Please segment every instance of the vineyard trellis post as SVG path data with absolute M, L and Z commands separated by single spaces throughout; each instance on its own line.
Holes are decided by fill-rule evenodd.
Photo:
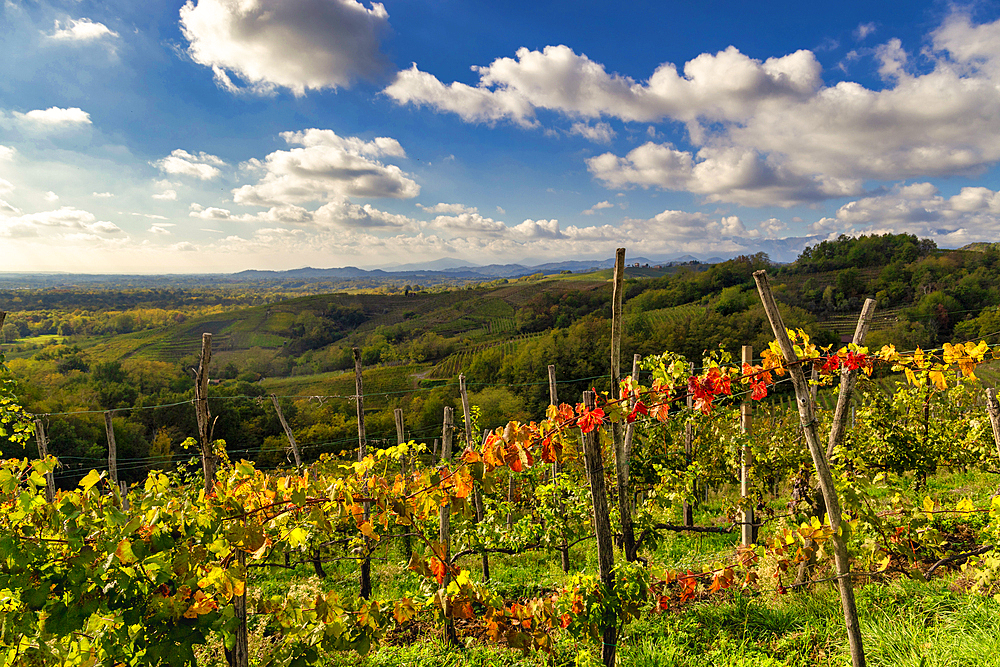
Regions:
M 406 442 L 403 417 L 403 410 L 397 407 L 394 411 L 394 417 L 397 439 L 397 445 L 401 445 Z M 411 526 L 403 526 L 405 532 L 403 536 L 404 552 L 408 561 L 412 555 L 412 546 L 410 538 L 410 533 L 413 527 Z M 404 455 L 400 457 L 401 477 L 405 480 L 407 476 L 408 460 L 408 455 Z
M 749 442 L 749 437 L 752 432 L 752 404 L 748 395 L 744 395 L 740 410 L 740 430 L 744 438 L 740 451 L 740 470 L 741 500 L 743 504 L 743 509 L 741 517 L 741 542 L 744 547 L 748 547 L 755 543 L 756 539 L 755 515 L 754 509 L 749 502 L 750 470 L 752 466 L 752 452 Z M 741 351 L 741 364 L 752 366 L 753 358 L 752 346 L 744 345 Z
M 466 447 L 472 447 L 471 416 L 465 374 L 459 374 L 459 384 L 464 416 L 464 426 L 466 443 Z M 477 525 L 483 521 L 484 517 L 484 509 L 480 485 L 474 483 L 473 498 Z M 490 576 L 489 555 L 485 551 L 481 554 L 482 574 L 484 581 L 490 581 Z
M 37 419 L 34 421 L 36 440 L 40 458 L 44 459 L 48 457 L 47 441 L 43 423 L 41 419 Z M 46 502 L 53 503 L 55 493 L 54 474 L 50 472 L 45 474 L 46 484 Z
M 686 469 L 690 466 L 693 460 L 693 450 L 694 428 L 692 420 L 693 400 L 692 396 L 688 394 L 686 400 L 687 414 L 685 422 L 684 433 L 684 443 L 685 463 Z M 694 527 L 693 506 L 690 498 L 686 498 L 683 503 L 682 510 L 683 517 L 682 524 L 687 527 Z M 696 488 L 692 486 L 691 493 L 691 497 L 694 497 L 696 493 Z
M 113 422 L 112 421 L 112 411 L 106 411 L 104 414 L 108 447 L 108 469 L 110 482 L 116 487 L 118 486 L 117 464 L 116 443 Z
M 998 456 L 1000 459 L 1000 404 L 997 400 L 995 390 L 989 387 L 986 391 L 987 410 L 990 420 L 993 434 Z
M 635 421 L 626 425 L 622 445 L 620 464 L 616 468 L 618 488 L 619 511 L 622 518 L 623 544 L 626 560 L 633 563 L 637 557 L 637 549 L 632 518 L 633 502 L 630 481 L 630 464 L 634 434 Z M 639 372 L 639 363 L 642 355 L 634 354 L 631 372 L 631 377 L 637 381 Z M 635 408 L 636 400 L 635 396 L 630 396 L 628 405 L 630 410 Z
M 294 458 L 297 471 L 301 474 L 302 468 L 302 461 L 298 447 L 292 431 L 283 414 L 277 396 L 272 393 L 270 397 L 276 411 L 277 416 L 289 442 Z
M 367 444 L 365 428 L 363 394 L 362 367 L 360 349 L 354 346 L 352 353 L 355 364 L 356 398 L 358 433 L 359 446 L 357 459 L 359 463 L 363 461 L 367 455 Z M 368 553 L 369 547 L 369 540 L 365 538 L 365 557 L 361 563 L 360 580 L 360 596 L 365 599 L 369 599 L 372 591 L 371 584 L 371 561 Z M 367 499 L 363 503 L 364 519 L 366 523 L 370 518 L 371 507 Z M 364 476 L 367 488 L 367 472 Z
M 556 459 L 552 464 L 552 481 L 555 486 L 556 500 L 560 518 L 565 523 L 565 505 L 562 493 L 558 487 L 558 478 L 562 467 L 560 458 L 556 455 Z M 558 398 L 556 372 L 555 365 L 550 364 L 547 369 L 548 373 L 550 406 L 558 406 Z M 570 569 L 570 556 L 568 540 L 564 529 L 559 548 L 561 559 L 561 566 L 564 573 L 568 573 Z
M 634 529 L 628 495 L 628 475 L 629 468 L 628 453 L 625 448 L 625 430 L 621 421 L 616 421 L 611 424 L 616 470 L 618 504 L 622 534 L 622 545 L 626 558 L 630 562 L 634 560 L 636 551 Z M 622 307 L 624 287 L 625 248 L 617 248 L 614 272 L 612 303 L 611 356 L 611 399 L 615 401 L 621 400 L 621 343 L 623 325 L 622 318 Z
M 204 486 L 206 494 L 211 493 L 215 484 L 217 465 L 216 458 L 211 441 L 210 411 L 207 398 L 207 390 L 209 382 L 208 372 L 212 354 L 212 333 L 202 333 L 202 345 L 198 367 L 195 376 L 195 404 L 204 478 Z
M 826 452 L 827 458 L 832 457 L 836 447 L 842 444 L 846 428 L 845 424 L 856 382 L 857 370 L 841 369 L 840 390 L 832 421 L 830 436 Z M 873 319 L 876 301 L 869 298 L 865 302 L 862 308 L 852 341 L 857 346 L 863 345 Z
M 595 428 L 588 433 L 582 433 L 585 460 L 591 489 L 595 534 L 597 539 L 598 561 L 601 581 L 609 595 L 614 585 L 614 551 L 613 538 L 611 529 L 600 437 L 600 428 Z M 602 637 L 602 661 L 605 667 L 614 667 L 615 658 L 617 635 L 617 619 L 604 618 L 600 629 Z M 583 395 L 583 404 L 587 410 L 594 410 L 596 406 L 595 392 L 585 391 Z
M 440 560 L 446 563 L 450 563 L 450 501 L 439 507 L 439 539 L 443 552 Z M 451 457 L 454 422 L 454 409 L 450 406 L 445 406 L 443 416 L 442 446 L 440 460 L 442 464 L 447 464 Z M 450 573 L 445 575 L 445 586 L 450 580 Z
M 850 572 L 850 561 L 846 543 L 841 529 L 842 517 L 839 499 L 824 448 L 819 440 L 815 407 L 805 375 L 783 322 L 765 270 L 758 270 L 753 275 L 766 313 L 790 374 L 796 395 L 796 401 L 805 439 L 812 457 L 826 505 L 831 527 L 837 577 L 853 667 L 865 667 L 865 658 L 860 625 Z

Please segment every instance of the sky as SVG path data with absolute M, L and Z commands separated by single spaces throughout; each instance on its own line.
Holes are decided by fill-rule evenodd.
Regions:
M 447 259 L 456 264 L 523 263 L 609 258 L 621 246 L 633 257 L 727 257 L 761 250 L 788 261 L 806 244 L 844 234 L 907 232 L 951 248 L 1000 239 L 1000 3 L 921 1 L 758 2 L 719 0 L 632 3 L 447 0 L 360 2 L 353 0 L 0 0 L 0 271 L 115 273 L 208 273 L 341 266 L 382 267 Z

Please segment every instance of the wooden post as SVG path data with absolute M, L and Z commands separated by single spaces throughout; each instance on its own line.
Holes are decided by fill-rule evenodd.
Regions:
M 217 458 L 212 448 L 211 437 L 210 412 L 207 397 L 207 391 L 209 379 L 208 372 L 212 351 L 212 333 L 203 333 L 201 355 L 195 379 L 195 404 L 204 477 L 204 486 L 206 494 L 211 493 L 214 488 L 217 468 Z
M 562 493 L 557 487 L 557 503 L 560 515 L 560 519 L 563 523 L 563 533 L 560 546 L 561 566 L 565 574 L 570 571 L 570 555 L 567 535 L 565 533 L 565 508 Z M 548 365 L 548 373 L 550 405 L 554 406 L 558 406 L 558 396 L 555 365 Z M 557 457 L 555 462 L 552 463 L 552 480 L 554 485 L 558 485 L 558 477 L 561 471 L 562 467 L 561 461 Z
M 622 546 L 627 560 L 631 562 L 635 559 L 635 538 L 628 492 L 629 459 L 625 447 L 625 429 L 623 423 L 619 421 L 611 423 L 616 468 L 617 492 L 622 535 Z M 611 354 L 611 400 L 621 400 L 621 341 L 623 325 L 622 318 L 622 308 L 624 285 L 625 248 L 617 248 L 613 286 L 612 311 Z
M 834 413 L 826 454 L 828 458 L 833 456 L 835 448 L 842 443 L 846 429 L 845 424 L 856 382 L 857 372 L 843 368 L 841 372 L 840 390 Z M 852 342 L 858 346 L 862 346 L 870 327 L 877 302 L 873 299 L 866 299 L 857 324 Z
M 986 392 L 987 409 L 991 424 L 998 456 L 1000 459 L 1000 404 L 997 399 L 995 390 L 989 387 Z
M 839 500 L 826 456 L 818 435 L 815 408 L 804 373 L 784 325 L 776 302 L 771 291 L 766 271 L 760 270 L 753 274 L 766 313 L 790 374 L 796 394 L 796 400 L 805 439 L 810 451 L 824 498 L 833 533 L 832 538 L 841 600 L 849 642 L 853 667 L 865 667 L 865 658 L 859 621 L 850 573 L 850 562 L 846 544 L 841 531 L 842 514 Z
M 450 566 L 450 502 L 439 507 L 439 541 L 443 546 L 442 560 Z M 454 409 L 450 406 L 444 406 L 441 457 L 441 463 L 447 463 L 451 457 L 452 449 Z M 445 576 L 444 585 L 447 586 L 451 579 L 450 573 Z
M 39 455 L 40 459 L 44 459 L 48 456 L 47 441 L 43 424 L 40 418 L 34 421 L 35 427 L 36 442 L 38 447 Z M 51 504 L 54 500 L 55 491 L 54 480 L 54 476 L 52 472 L 45 474 L 46 482 L 46 500 Z
M 127 482 L 121 480 L 119 483 L 120 494 L 122 499 L 122 507 L 123 511 L 129 511 L 129 505 L 127 493 L 129 488 Z
M 354 346 L 352 352 L 355 363 L 356 395 L 356 401 L 359 445 L 357 459 L 361 463 L 367 455 L 367 445 L 365 429 L 363 395 L 362 371 L 360 349 Z M 366 553 L 366 557 L 362 562 L 360 576 L 360 596 L 368 600 L 372 594 L 370 568 L 371 562 Z M 370 519 L 370 502 L 363 502 L 365 522 Z M 365 542 L 367 553 L 368 542 L 366 538 Z M 364 478 L 367 486 L 367 473 Z
M 596 428 L 590 432 L 583 434 L 583 443 L 586 466 L 588 470 L 592 497 L 595 533 L 597 538 L 598 559 L 601 582 L 609 590 L 614 586 L 614 550 L 605 482 L 605 476 L 600 439 L 600 429 Z M 601 629 L 602 637 L 602 661 L 605 667 L 614 667 L 617 635 L 617 618 L 606 618 Z M 592 410 L 597 406 L 594 392 L 583 392 L 583 402 L 588 410 Z
M 467 388 L 464 374 L 460 374 L 459 379 L 460 391 L 464 416 L 464 422 L 466 443 L 466 447 L 472 447 L 471 418 Z M 484 518 L 484 509 L 480 486 L 474 483 L 473 498 L 477 524 L 481 523 Z M 482 552 L 481 558 L 483 577 L 484 581 L 490 581 L 490 570 L 488 553 Z
M 118 486 L 116 446 L 115 434 L 112 419 L 112 411 L 106 411 L 104 414 L 108 447 L 108 468 L 110 481 L 114 486 Z
M 397 439 L 397 445 L 406 443 L 402 409 L 396 408 L 394 411 L 394 416 Z M 409 533 L 411 532 L 412 526 L 403 525 L 405 532 L 403 537 L 404 551 L 406 557 L 409 561 L 412 555 L 412 546 Z M 401 475 L 405 481 L 407 475 L 408 455 L 400 458 Z
M 283 414 L 277 396 L 271 393 L 270 397 L 275 409 L 281 425 L 285 433 L 290 445 L 297 469 L 301 474 L 302 462 L 297 444 L 292 431 Z
M 686 466 L 689 466 L 693 459 L 693 449 L 694 427 L 691 418 L 691 413 L 693 409 L 693 400 L 691 395 L 687 395 L 686 404 L 689 413 L 685 422 L 685 438 L 684 445 Z M 683 503 L 682 510 L 683 516 L 682 525 L 689 527 L 694 526 L 693 511 L 693 505 L 687 498 Z M 696 489 L 692 488 L 691 492 L 694 497 Z
M 748 504 L 749 490 L 749 473 L 751 466 L 752 452 L 750 447 L 745 440 L 741 448 L 740 465 L 741 498 L 744 504 L 741 521 L 741 543 L 745 548 L 755 543 L 756 535 L 754 509 Z M 752 431 L 752 404 L 749 396 L 744 396 L 740 411 L 740 431 L 745 436 L 749 436 Z M 753 354 L 751 346 L 743 345 L 741 352 L 741 360 L 742 364 L 752 365 Z
M 245 553 L 242 548 L 237 548 L 237 561 L 244 578 L 244 591 L 242 595 L 233 597 L 234 615 L 238 621 L 235 631 L 235 642 L 232 650 L 224 647 L 224 654 L 229 667 L 249 667 L 249 655 L 247 621 L 246 593 L 247 581 L 246 572 Z

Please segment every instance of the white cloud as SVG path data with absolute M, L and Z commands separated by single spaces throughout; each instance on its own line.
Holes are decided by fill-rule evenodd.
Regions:
M 343 138 L 328 130 L 309 129 L 303 132 L 286 132 L 281 134 L 287 143 L 303 147 L 270 153 L 263 161 L 252 159 L 245 166 L 252 171 L 263 171 L 264 175 L 256 184 L 245 185 L 232 191 L 237 204 L 267 206 L 336 200 L 348 196 L 404 199 L 417 197 L 421 187 L 397 166 L 384 164 L 375 159 L 382 156 L 405 157 L 405 153 L 397 140 L 385 137 L 376 138 L 368 142 L 353 137 Z
M 796 173 L 779 161 L 766 158 L 751 150 L 737 148 L 719 149 L 705 147 L 695 154 L 677 149 L 671 145 L 647 142 L 622 157 L 607 153 L 586 160 L 589 170 L 609 187 L 620 188 L 637 185 L 646 188 L 650 187 L 686 191 L 706 196 L 709 201 L 728 201 L 750 206 L 778 205 L 785 206 L 843 196 L 859 195 L 864 191 L 861 179 L 833 178 L 820 174 L 809 176 Z
M 585 215 L 593 215 L 600 210 L 615 207 L 609 201 L 605 200 L 594 205 L 589 209 L 582 212 Z
M 381 3 L 372 3 L 370 9 L 355 0 L 306 0 L 270 2 L 250 0 L 189 0 L 180 10 L 181 31 L 189 42 L 188 52 L 194 61 L 212 68 L 217 82 L 221 87 L 233 91 L 238 89 L 227 74 L 227 69 L 249 84 L 255 92 L 266 92 L 277 86 L 288 88 L 298 96 L 310 89 L 345 87 L 358 78 L 374 78 L 386 69 L 387 61 L 379 49 L 380 39 L 388 28 L 388 14 Z
M 165 173 L 182 176 L 188 176 L 203 180 L 210 180 L 220 175 L 221 171 L 218 167 L 225 166 L 225 162 L 216 156 L 201 152 L 197 154 L 193 154 L 181 149 L 175 149 L 170 155 L 151 164 Z
M 594 126 L 587 123 L 576 122 L 571 127 L 570 134 L 576 134 L 588 139 L 593 142 L 606 144 L 610 143 L 616 134 L 609 124 L 602 122 L 596 123 Z
M 0 213 L 6 213 L 19 214 L 20 210 L 15 207 L 4 200 L 0 199 Z M 2 224 L 1 220 L 0 224 Z
M 10 192 L 14 190 L 13 184 L 8 181 L 4 179 L 0 178 L 0 194 L 6 193 Z
M 15 156 L 17 151 L 12 147 L 0 145 L 0 161 L 13 160 Z
M 876 31 L 877 28 L 874 22 L 866 22 L 858 25 L 854 32 L 854 37 L 859 41 L 863 40 Z
M 611 188 L 638 186 L 688 191 L 714 201 L 756 206 L 785 206 L 863 195 L 865 179 L 888 181 L 979 173 L 1000 162 L 1000 21 L 975 26 L 967 12 L 955 9 L 932 34 L 916 65 L 900 40 L 890 38 L 873 50 L 877 72 L 885 86 L 873 90 L 851 80 L 824 86 L 819 63 L 811 51 L 801 51 L 760 62 L 732 48 L 691 58 L 682 69 L 664 62 L 645 82 L 607 71 L 603 65 L 565 46 L 548 46 L 541 50 L 518 49 L 515 58 L 499 58 L 486 67 L 477 67 L 478 85 L 446 84 L 414 67 L 401 73 L 384 92 L 400 104 L 424 105 L 456 113 L 469 122 L 506 120 L 525 126 L 536 125 L 536 110 L 547 109 L 562 115 L 584 133 L 585 121 L 614 118 L 627 122 L 683 122 L 691 147 L 680 147 L 652 141 L 622 156 L 609 153 L 587 160 L 591 172 Z M 873 25 L 859 28 L 858 38 L 870 36 Z
M 168 201 L 177 200 L 177 193 L 174 189 L 169 189 L 162 192 L 151 195 L 153 199 Z
M 49 202 L 53 202 L 58 201 L 59 195 L 52 191 L 48 191 L 44 196 L 44 199 Z
M 91 124 L 90 115 L 77 107 L 67 108 L 51 107 L 44 110 L 33 110 L 26 113 L 14 112 L 14 117 L 36 125 L 52 127 L 86 124 Z
M 366 229 L 393 228 L 415 231 L 419 227 L 419 223 L 413 219 L 403 215 L 386 212 L 375 208 L 368 204 L 361 205 L 349 203 L 345 198 L 322 205 L 315 213 L 313 217 L 316 225 Z
M 150 226 L 149 231 L 152 234 L 158 236 L 168 236 L 172 234 L 172 232 L 163 226 L 154 224 Z
M 527 219 L 510 229 L 513 235 L 527 239 L 555 239 L 564 238 L 557 219 L 546 220 L 536 220 Z
M 477 212 L 465 212 L 454 215 L 439 215 L 431 221 L 430 226 L 434 228 L 464 233 L 477 234 L 503 234 L 509 231 L 505 223 L 483 216 Z
M 55 40 L 84 42 L 116 37 L 119 35 L 103 24 L 86 18 L 76 20 L 70 19 L 64 28 L 59 20 L 55 21 L 54 32 L 49 37 Z
M 428 207 L 418 203 L 417 207 L 429 213 L 450 214 L 477 213 L 479 208 L 474 207 L 470 207 L 460 204 L 455 204 L 439 203 L 433 206 Z
M 73 232 L 85 232 L 92 234 L 114 235 L 124 233 L 117 225 L 107 221 L 98 221 L 92 213 L 72 207 L 64 206 L 57 210 L 4 217 L 0 217 L 0 236 L 20 238 L 38 236 L 42 230 L 69 230 Z
M 500 206 L 498 204 L 496 207 L 497 212 L 501 215 L 505 215 L 506 214 L 506 210 Z
M 809 226 L 814 233 L 870 233 L 890 231 L 897 233 L 909 233 L 934 240 L 945 247 L 954 247 L 975 241 L 995 241 L 1000 235 L 1000 193 L 984 187 L 964 187 L 957 195 L 943 197 L 932 183 L 916 183 L 905 186 L 897 186 L 887 193 L 851 201 L 838 209 L 834 217 L 825 217 Z
M 95 192 L 91 193 L 93 197 L 98 198 L 110 198 L 114 197 L 114 194 L 110 192 Z
M 803 51 L 762 63 L 748 57 L 731 47 L 714 55 L 704 54 L 685 64 L 683 77 L 672 63 L 662 64 L 644 84 L 618 74 L 610 74 L 599 64 L 565 46 L 546 46 L 541 52 L 520 48 L 515 59 L 499 58 L 487 67 L 473 67 L 481 78 L 476 88 L 456 82 L 446 86 L 430 74 L 418 71 L 416 65 L 399 73 L 385 93 L 401 104 L 428 105 L 439 110 L 453 112 L 470 122 L 509 120 L 522 125 L 533 125 L 534 109 L 545 108 L 584 118 L 616 117 L 628 121 L 650 122 L 674 117 L 687 120 L 702 115 L 718 118 L 739 119 L 751 114 L 756 105 L 768 100 L 811 95 L 821 84 L 819 64 L 811 52 Z

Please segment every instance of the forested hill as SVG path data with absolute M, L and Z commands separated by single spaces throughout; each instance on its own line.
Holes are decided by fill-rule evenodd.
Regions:
M 284 397 L 288 417 L 308 456 L 350 449 L 356 436 L 353 415 L 353 347 L 360 348 L 365 369 L 369 434 L 394 438 L 392 409 L 403 406 L 413 435 L 440 433 L 441 407 L 457 400 L 453 378 L 465 373 L 484 428 L 539 416 L 548 402 L 547 365 L 554 364 L 567 400 L 589 387 L 607 388 L 611 270 L 588 274 L 561 274 L 498 280 L 433 292 L 413 286 L 396 293 L 328 293 L 290 299 L 284 294 L 214 290 L 0 290 L 0 309 L 10 312 L 1 332 L 8 365 L 29 412 L 49 415 L 52 450 L 64 456 L 77 456 L 81 466 L 105 452 L 103 410 L 116 410 L 119 453 L 137 460 L 133 474 L 139 479 L 154 459 L 177 457 L 180 442 L 194 433 L 190 368 L 196 365 L 202 332 L 213 333 L 212 390 L 217 437 L 225 439 L 234 455 L 275 463 L 284 454 L 284 435 L 272 409 L 259 399 L 272 392 Z M 743 344 L 762 350 L 771 337 L 751 276 L 755 269 L 768 268 L 788 326 L 803 328 L 822 344 L 836 343 L 853 328 L 864 297 L 877 298 L 878 308 L 869 344 L 893 343 L 901 349 L 985 336 L 994 343 L 1000 335 L 1000 253 L 993 245 L 979 250 L 944 250 L 907 234 L 829 240 L 808 248 L 794 264 L 774 267 L 763 253 L 724 262 L 673 267 L 670 274 L 651 278 L 646 268 L 627 269 L 623 359 L 671 350 L 697 361 L 706 349 L 724 348 L 736 355 Z

